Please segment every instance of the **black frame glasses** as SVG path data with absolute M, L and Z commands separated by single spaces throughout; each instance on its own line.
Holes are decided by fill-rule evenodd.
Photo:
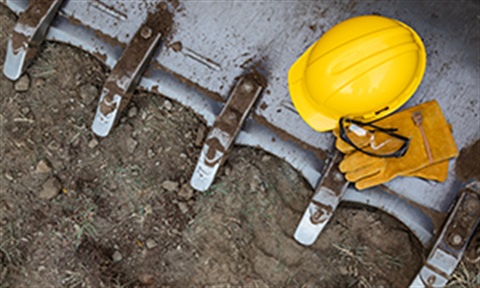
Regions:
M 356 120 L 343 117 L 339 121 L 340 135 L 341 139 L 350 145 L 358 151 L 370 156 L 382 158 L 399 158 L 405 155 L 408 149 L 410 143 L 410 139 L 402 135 L 395 133 L 398 129 L 394 128 L 385 128 L 377 126 L 371 123 L 366 123 Z M 349 138 L 345 127 L 345 123 L 349 123 L 354 124 L 360 127 L 370 127 L 369 132 L 374 133 L 376 131 L 380 131 L 387 134 L 392 137 L 403 141 L 401 147 L 394 152 L 386 154 L 378 154 L 367 151 L 358 146 Z

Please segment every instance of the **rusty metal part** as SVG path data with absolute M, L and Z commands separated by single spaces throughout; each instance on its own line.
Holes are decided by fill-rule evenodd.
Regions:
M 138 30 L 113 69 L 105 82 L 92 126 L 93 132 L 99 136 L 104 137 L 108 135 L 114 124 L 118 113 L 124 110 L 131 98 L 136 87 L 155 52 L 161 38 L 162 34 L 159 26 L 150 24 L 156 18 L 160 18 L 164 15 L 157 13 L 153 13 L 148 16 L 145 24 Z
M 36 54 L 48 31 L 50 25 L 62 4 L 64 0 L 36 0 L 31 2 L 24 12 L 20 15 L 11 35 L 8 42 L 6 57 L 3 69 L 4 75 L 11 80 L 16 80 L 21 76 L 32 61 Z
M 229 98 L 222 111 L 215 121 L 207 137 L 201 152 L 190 182 L 193 188 L 200 191 L 206 191 L 213 182 L 216 174 L 219 168 L 226 158 L 228 150 L 230 149 L 247 116 L 256 100 L 265 86 L 264 81 L 262 76 L 255 72 L 241 77 L 235 86 Z
M 462 258 L 468 243 L 480 221 L 480 182 L 477 181 L 472 183 L 460 192 L 460 196 L 435 244 L 428 257 L 423 267 L 413 281 L 410 287 L 442 287 L 448 282 L 449 278 Z
M 342 154 L 337 150 L 334 154 L 323 175 L 308 206 L 301 219 L 294 234 L 294 238 L 300 243 L 304 245 L 312 245 L 321 233 L 333 215 L 333 213 L 339 204 L 343 195 L 347 188 L 349 183 L 338 169 L 338 166 L 342 158 Z

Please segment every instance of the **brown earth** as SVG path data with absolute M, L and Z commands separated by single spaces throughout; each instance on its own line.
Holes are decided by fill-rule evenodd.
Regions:
M 415 238 L 399 223 L 388 215 L 362 207 L 341 205 L 317 242 L 311 247 L 303 247 L 295 242 L 292 235 L 312 192 L 304 179 L 286 163 L 257 149 L 235 147 L 220 172 L 213 186 L 205 193 L 194 192 L 189 187 L 188 182 L 200 151 L 196 139 L 204 137 L 205 126 L 192 112 L 161 96 L 137 92 L 109 137 L 102 139 L 96 138 L 90 130 L 101 87 L 106 77 L 105 67 L 83 52 L 65 45 L 45 43 L 29 71 L 30 87 L 26 92 L 15 91 L 15 84 L 0 75 L 1 99 L 0 118 L 1 134 L 0 153 L 0 287 L 196 287 L 212 286 L 217 287 L 405 287 L 420 268 L 424 252 Z M 16 17 L 0 5 L 0 65 L 4 61 L 7 39 Z M 468 267 L 478 274 L 478 265 Z

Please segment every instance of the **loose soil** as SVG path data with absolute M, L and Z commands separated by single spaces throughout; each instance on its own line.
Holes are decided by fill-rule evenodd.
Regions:
M 459 179 L 463 181 L 476 180 L 480 180 L 480 163 L 479 159 L 480 153 L 480 140 L 477 140 L 472 144 L 462 149 L 461 150 L 457 159 L 456 164 L 456 173 Z
M 5 287 L 233 287 L 406 287 L 420 267 L 424 254 L 417 240 L 396 220 L 379 211 L 342 204 L 317 242 L 312 247 L 304 247 L 296 243 L 292 236 L 313 191 L 302 177 L 286 163 L 258 149 L 234 147 L 211 189 L 203 193 L 192 191 L 188 183 L 200 151 L 197 133 L 205 134 L 204 124 L 194 113 L 159 95 L 137 92 L 116 126 L 106 139 L 95 138 L 90 129 L 99 95 L 108 71 L 92 57 L 77 49 L 61 44 L 45 43 L 28 72 L 31 87 L 25 92 L 16 92 L 12 82 L 0 75 L 1 99 L 0 118 L 1 134 L 0 153 L 0 286 Z M 0 65 L 4 62 L 7 39 L 16 17 L 0 5 Z

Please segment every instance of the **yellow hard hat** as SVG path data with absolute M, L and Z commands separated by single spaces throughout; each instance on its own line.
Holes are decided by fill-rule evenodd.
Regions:
M 292 66 L 288 74 L 288 83 L 292 101 L 302 118 L 314 129 L 321 132 L 330 130 L 336 127 L 340 118 L 346 116 L 358 118 L 370 121 L 383 117 L 393 112 L 405 103 L 413 94 L 421 82 L 426 66 L 426 52 L 422 41 L 415 31 L 405 24 L 394 19 L 378 16 L 369 15 L 351 18 L 340 23 L 329 30 L 300 57 Z

